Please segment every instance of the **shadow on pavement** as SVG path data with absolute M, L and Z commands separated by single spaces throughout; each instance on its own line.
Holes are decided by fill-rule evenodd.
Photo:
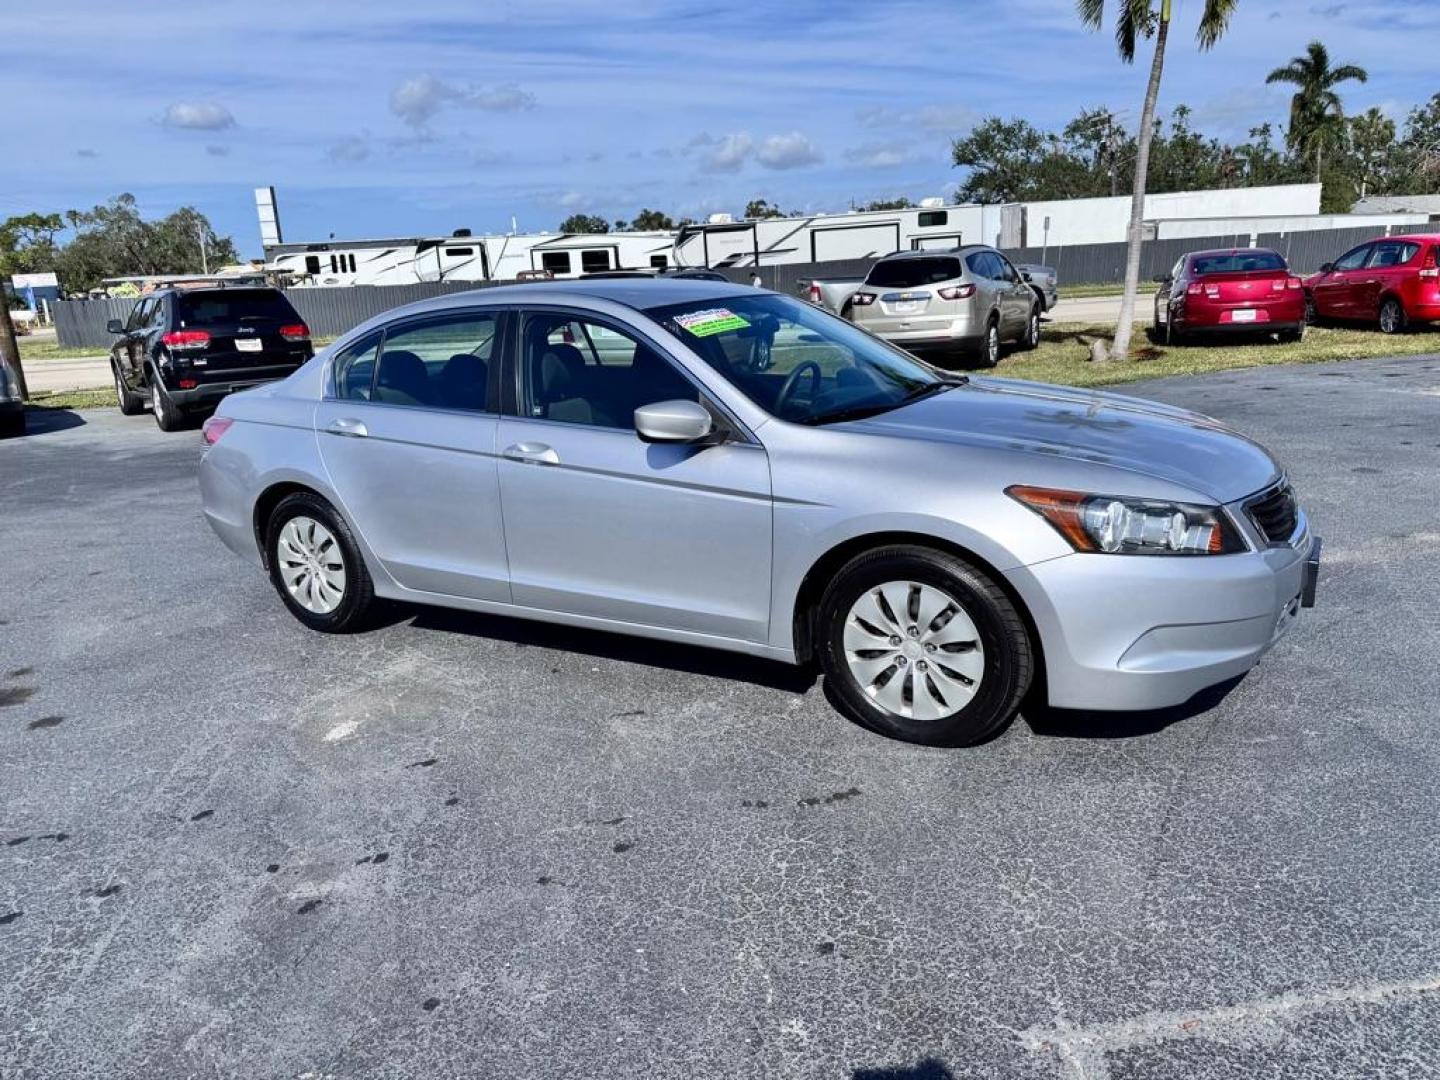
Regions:
M 816 671 L 745 655 L 706 648 L 640 638 L 627 635 L 447 609 L 427 608 L 399 608 L 388 622 L 409 621 L 416 628 L 474 636 L 708 676 L 747 682 L 796 694 L 805 693 L 816 681 Z
M 938 1059 L 928 1058 L 912 1066 L 902 1066 L 890 1068 L 858 1069 L 853 1072 L 851 1080 L 957 1080 L 955 1074 Z
M 85 425 L 87 421 L 79 412 L 64 408 L 47 408 L 30 405 L 25 409 L 27 434 L 31 435 L 65 430 Z
M 1216 707 L 1244 679 L 1243 675 L 1201 691 L 1181 705 L 1162 709 L 1121 712 L 1061 709 L 1053 708 L 1037 700 L 1027 700 L 1022 708 L 1021 716 L 1035 735 L 1052 737 L 1102 739 L 1123 739 L 1155 734 L 1174 724 L 1191 719 Z

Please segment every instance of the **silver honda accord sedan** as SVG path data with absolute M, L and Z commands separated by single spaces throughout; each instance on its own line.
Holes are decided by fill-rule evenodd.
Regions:
M 955 746 L 984 740 L 1012 718 L 1028 691 L 1055 707 L 1122 711 L 1174 705 L 1249 670 L 1312 601 L 1320 551 L 1283 471 L 1262 447 L 1210 418 L 1132 398 L 939 371 L 820 309 L 775 293 L 709 281 L 617 279 L 504 287 L 446 296 L 395 310 L 356 328 L 285 380 L 227 397 L 207 424 L 200 478 L 206 517 L 226 545 L 266 570 L 280 598 L 306 626 L 329 633 L 363 628 L 378 598 L 433 604 L 732 650 L 822 669 L 833 699 L 856 721 L 901 740 Z

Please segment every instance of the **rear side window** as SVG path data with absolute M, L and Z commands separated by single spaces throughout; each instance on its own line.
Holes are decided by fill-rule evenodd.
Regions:
M 246 323 L 298 323 L 302 321 L 292 306 L 280 292 L 272 289 L 227 289 L 192 293 L 181 293 L 176 298 L 176 314 L 180 328 L 224 326 Z
M 1285 260 L 1278 253 L 1261 250 L 1248 250 L 1240 252 L 1196 257 L 1193 263 L 1193 273 L 1200 276 L 1223 273 L 1284 271 L 1288 268 Z
M 871 269 L 865 281 L 867 285 L 896 288 L 912 288 L 954 279 L 960 277 L 962 272 L 959 259 L 952 257 L 936 257 L 932 258 L 909 258 L 878 262 Z
M 1403 241 L 1385 241 L 1374 245 L 1367 267 L 1380 269 L 1404 265 L 1410 262 L 1419 251 L 1419 243 Z
M 375 364 L 382 335 L 376 332 L 347 347 L 337 354 L 333 362 L 334 391 L 336 397 L 348 400 L 370 400 L 375 373 Z
M 492 312 L 468 312 L 404 324 L 386 333 L 372 400 L 390 404 L 473 411 L 486 411 L 490 364 L 496 339 L 497 315 Z

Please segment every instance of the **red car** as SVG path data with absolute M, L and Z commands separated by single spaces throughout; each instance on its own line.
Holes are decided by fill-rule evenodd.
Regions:
M 1375 323 L 1384 334 L 1401 333 L 1410 323 L 1440 321 L 1440 235 L 1417 235 L 1375 239 L 1354 248 L 1304 281 L 1309 320 L 1363 321 Z
M 1282 341 L 1300 340 L 1305 324 L 1304 290 L 1301 279 L 1291 273 L 1284 258 L 1275 251 L 1257 248 L 1198 251 L 1182 256 L 1169 273 L 1156 279 L 1162 284 L 1155 297 L 1155 329 L 1166 343 L 1175 343 L 1194 332 L 1258 332 L 1278 334 Z

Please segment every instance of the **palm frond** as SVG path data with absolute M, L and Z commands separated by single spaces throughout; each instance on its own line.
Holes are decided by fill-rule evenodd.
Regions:
M 1092 29 L 1099 29 L 1103 23 L 1104 5 L 1104 0 L 1076 0 L 1077 13 L 1084 24 Z
M 1204 11 L 1197 32 L 1197 40 L 1201 50 L 1207 50 L 1213 47 L 1224 33 L 1239 0 L 1206 0 Z
M 1272 70 L 1267 76 L 1265 81 L 1267 85 L 1279 83 L 1290 83 L 1296 85 L 1303 85 L 1305 81 L 1303 73 L 1298 70 L 1292 62 L 1292 64 Z
M 1368 74 L 1367 70 L 1356 65 L 1343 65 L 1330 71 L 1330 81 L 1332 85 L 1341 81 L 1354 80 L 1364 83 L 1368 81 Z

